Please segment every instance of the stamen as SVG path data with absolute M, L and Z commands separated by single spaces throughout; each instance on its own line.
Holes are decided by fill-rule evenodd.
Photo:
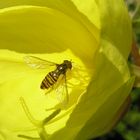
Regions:
M 46 140 L 50 137 L 49 136 L 46 132 L 44 127 L 43 127 L 39 129 L 38 128 L 38 132 L 41 140 Z
M 50 116 L 45 118 L 42 122 L 43 127 L 45 125 L 57 115 L 60 113 L 61 109 L 57 109 L 59 110 L 55 110 Z
M 40 127 L 40 121 L 36 120 L 31 114 L 28 108 L 24 99 L 22 98 L 24 97 L 20 97 L 20 102 L 23 108 L 26 115 L 31 122 L 33 124 L 37 127 Z
M 36 128 L 40 137 L 41 138 L 37 138 L 33 137 L 20 134 L 17 136 L 19 137 L 32 140 L 41 140 L 39 139 L 44 140 L 46 140 L 49 136 L 46 132 L 44 127 L 46 124 L 60 113 L 61 109 L 58 109 L 56 110 L 50 115 L 44 119 L 40 121 L 36 120 L 31 114 L 28 108 L 24 99 L 22 98 L 24 97 L 20 97 L 20 102 L 23 108 L 26 115 L 33 125 L 35 125 Z

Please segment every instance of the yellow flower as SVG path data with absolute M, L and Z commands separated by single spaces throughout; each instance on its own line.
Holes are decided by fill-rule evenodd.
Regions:
M 93 137 L 96 137 L 109 131 L 118 120 L 127 104 L 128 98 L 135 78 L 131 78 L 127 64 L 127 60 L 131 47 L 131 26 L 129 17 L 126 9 L 123 0 L 93 0 L 89 1 L 69 0 L 57 0 L 39 1 L 33 2 L 32 0 L 24 1 L 17 0 L 15 3 L 7 1 L 1 1 L 2 8 L 0 10 L 0 58 L 0 92 L 1 96 L 0 100 L 1 104 L 0 124 L 0 136 L 3 139 L 14 140 L 23 138 L 38 137 L 42 139 L 57 140 L 61 139 L 70 140 L 86 140 Z M 69 101 L 65 107 L 58 99 L 54 89 L 45 96 L 45 91 L 40 89 L 41 82 L 48 72 L 54 70 L 54 68 L 42 69 L 31 69 L 24 61 L 24 56 L 33 56 L 60 64 L 65 60 L 72 61 L 73 68 L 67 75 L 67 81 Z M 48 110 L 53 107 L 56 110 Z M 35 121 L 35 119 L 40 120 L 44 121 Z

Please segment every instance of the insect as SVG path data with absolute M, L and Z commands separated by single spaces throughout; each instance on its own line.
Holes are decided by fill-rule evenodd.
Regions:
M 59 100 L 64 103 L 68 103 L 68 93 L 66 77 L 67 71 L 72 69 L 72 62 L 68 60 L 64 60 L 63 63 L 59 64 L 42 59 L 34 56 L 28 56 L 24 57 L 25 62 L 32 68 L 39 69 L 44 69 L 49 67 L 47 66 L 55 66 L 55 69 L 54 70 L 49 72 L 42 81 L 40 87 L 42 89 L 47 89 L 47 90 L 51 89 L 55 89 L 58 94 Z

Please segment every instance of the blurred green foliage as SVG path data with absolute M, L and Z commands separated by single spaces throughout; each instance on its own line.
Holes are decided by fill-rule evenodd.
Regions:
M 104 136 L 93 139 L 94 140 L 140 140 L 140 88 L 134 88 L 131 94 L 132 100 L 130 108 L 128 112 L 122 120 L 111 132 Z M 140 0 L 125 0 L 126 3 L 131 17 L 132 19 L 132 24 L 134 32 L 134 36 L 135 36 L 137 42 L 137 46 L 139 46 L 140 48 Z

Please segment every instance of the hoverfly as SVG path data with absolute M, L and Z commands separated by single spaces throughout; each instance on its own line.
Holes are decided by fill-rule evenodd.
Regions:
M 59 95 L 59 99 L 62 103 L 67 104 L 68 102 L 68 92 L 66 80 L 66 75 L 67 71 L 72 69 L 72 62 L 68 60 L 64 60 L 63 63 L 59 64 L 42 59 L 34 56 L 27 56 L 25 57 L 24 58 L 25 62 L 32 68 L 37 69 L 44 69 L 48 67 L 49 66 L 55 66 L 55 69 L 54 70 L 49 72 L 42 81 L 40 85 L 40 88 L 44 90 L 45 90 L 45 89 L 49 91 L 49 89 L 55 89 L 57 93 L 59 90 L 58 97 Z

